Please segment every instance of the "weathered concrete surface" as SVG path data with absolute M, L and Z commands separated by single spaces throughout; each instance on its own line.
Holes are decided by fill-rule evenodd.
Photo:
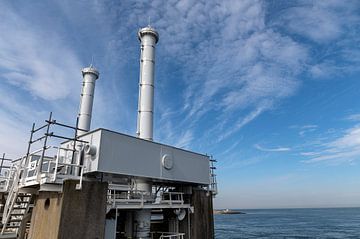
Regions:
M 59 227 L 61 213 L 62 201 L 62 194 L 55 192 L 40 192 L 35 200 L 35 204 L 33 210 L 31 221 L 31 225 L 29 235 L 30 239 L 44 238 L 53 239 L 57 239 Z
M 193 188 L 193 191 L 191 199 L 191 203 L 194 208 L 194 213 L 190 216 L 191 224 L 191 238 L 202 239 L 214 239 L 214 230 L 213 207 L 213 199 L 210 191 L 208 196 L 206 190 Z
M 64 185 L 63 194 L 63 201 L 62 210 L 59 233 L 59 239 L 76 239 L 80 238 L 95 239 L 100 239 L 104 238 L 105 224 L 106 211 L 107 183 L 93 182 L 83 182 L 83 186 L 82 190 L 75 190 L 75 187 L 78 181 L 66 181 Z
M 107 183 L 93 182 L 83 182 L 82 190 L 76 190 L 75 187 L 78 181 L 68 180 L 63 184 L 63 191 L 61 194 L 52 192 L 40 192 L 36 201 L 31 222 L 30 239 L 77 239 L 81 238 L 92 239 L 100 239 L 104 238 L 104 232 L 106 208 L 106 203 Z

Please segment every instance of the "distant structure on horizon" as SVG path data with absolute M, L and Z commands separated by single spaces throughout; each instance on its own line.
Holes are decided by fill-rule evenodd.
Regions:
M 82 69 L 83 81 L 77 125 L 72 126 L 56 122 L 51 113 L 44 125 L 37 126 L 33 123 L 26 155 L 19 159 L 12 160 L 2 157 L 0 169 L 0 211 L 2 218 L 0 238 L 39 239 L 70 239 L 75 238 L 104 239 L 209 239 L 214 238 L 213 208 L 212 199 L 217 193 L 217 187 L 214 164 L 215 160 L 209 156 L 154 142 L 153 137 L 155 51 L 160 36 L 154 28 L 148 26 L 137 31 L 141 47 L 138 112 L 136 137 L 101 128 L 91 130 L 95 84 L 100 75 L 98 70 L 92 66 Z M 65 136 L 65 129 L 72 132 Z

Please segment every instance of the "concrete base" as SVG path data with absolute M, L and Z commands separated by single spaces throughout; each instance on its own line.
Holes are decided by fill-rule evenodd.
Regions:
M 30 239 L 77 239 L 81 238 L 94 239 L 104 239 L 106 206 L 107 183 L 95 182 L 83 182 L 82 190 L 76 190 L 75 188 L 78 181 L 67 180 L 64 184 L 62 193 L 52 192 L 39 192 L 38 198 L 36 198 L 31 220 L 31 224 L 29 236 Z
M 194 212 L 190 215 L 190 219 L 187 214 L 184 220 L 180 221 L 179 227 L 179 231 L 186 234 L 186 238 L 207 239 L 211 239 L 215 238 L 214 233 L 213 205 L 213 198 L 211 193 L 203 189 L 193 188 L 191 197 L 190 201 L 192 206 L 194 206 Z M 191 224 L 190 229 L 190 235 L 189 232 L 189 224 Z

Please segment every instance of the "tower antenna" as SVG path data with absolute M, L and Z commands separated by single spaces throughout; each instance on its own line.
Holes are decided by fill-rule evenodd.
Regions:
M 91 59 L 90 68 L 92 68 L 94 64 L 94 55 L 92 55 Z

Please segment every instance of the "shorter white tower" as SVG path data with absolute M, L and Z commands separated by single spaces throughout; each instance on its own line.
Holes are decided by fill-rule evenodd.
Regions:
M 94 95 L 95 87 L 95 83 L 99 76 L 99 71 L 98 73 L 97 69 L 92 66 L 81 69 L 82 70 L 83 80 L 81 96 L 80 102 L 79 115 L 78 128 L 82 129 L 76 134 L 81 135 L 85 133 L 85 132 L 90 130 L 91 121 L 93 104 Z

